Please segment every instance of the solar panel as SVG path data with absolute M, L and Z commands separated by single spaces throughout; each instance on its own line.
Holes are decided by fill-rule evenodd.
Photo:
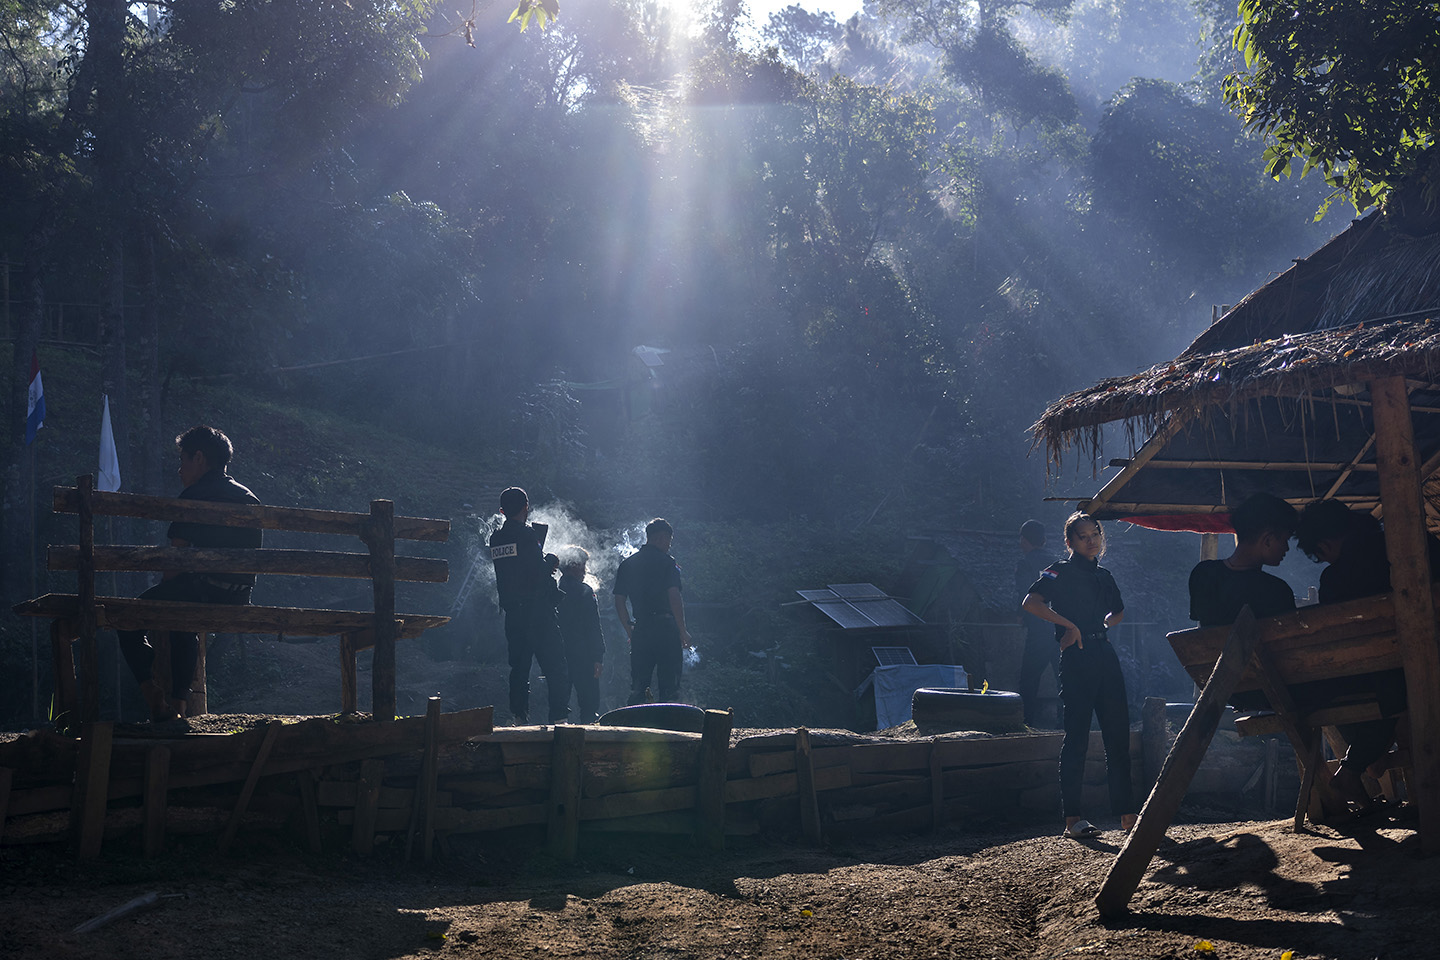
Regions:
M 851 605 L 862 615 L 877 626 L 903 626 L 923 623 L 924 621 L 895 600 L 887 598 L 883 599 L 864 599 L 851 601 Z
M 796 593 L 806 600 L 812 601 L 835 600 L 840 598 L 835 593 L 828 589 L 813 589 L 811 590 L 797 590 Z
M 918 665 L 913 653 L 908 647 L 886 646 L 888 647 L 871 647 L 872 653 L 880 666 L 905 665 Z
M 854 607 L 842 600 L 816 602 L 815 607 L 842 627 L 847 629 L 854 628 L 870 627 L 876 624 Z
M 856 584 L 835 584 L 827 585 L 836 595 L 848 600 L 861 599 L 875 599 L 886 598 L 887 594 L 871 583 L 858 583 Z

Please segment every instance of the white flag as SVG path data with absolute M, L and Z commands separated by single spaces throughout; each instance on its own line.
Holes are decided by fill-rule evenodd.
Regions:
M 104 400 L 99 451 L 99 472 L 97 490 L 110 492 L 119 491 L 121 484 L 121 476 L 116 447 L 113 433 L 108 399 L 108 395 L 104 395 Z

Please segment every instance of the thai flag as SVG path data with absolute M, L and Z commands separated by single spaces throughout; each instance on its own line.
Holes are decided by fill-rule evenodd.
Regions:
M 46 412 L 41 375 L 36 352 L 32 351 L 32 358 L 27 400 L 27 411 L 25 445 L 33 443 L 37 432 L 43 425 Z

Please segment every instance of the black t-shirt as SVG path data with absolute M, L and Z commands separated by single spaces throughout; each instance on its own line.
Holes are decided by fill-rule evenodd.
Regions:
M 613 591 L 614 595 L 626 597 L 630 600 L 632 615 L 637 617 L 671 614 L 668 592 L 671 587 L 682 588 L 680 570 L 673 557 L 656 547 L 647 544 L 634 554 L 622 561 L 617 570 Z
M 1249 605 L 1254 616 L 1262 618 L 1294 611 L 1296 607 L 1292 590 L 1286 582 L 1260 569 L 1232 570 L 1223 560 L 1203 560 L 1193 569 L 1189 579 L 1190 617 L 1203 628 L 1233 624 L 1242 607 Z
M 1124 604 L 1113 576 L 1096 561 L 1075 556 L 1065 560 L 1057 560 L 1044 569 L 1027 591 L 1045 599 L 1054 611 L 1074 623 L 1082 637 L 1093 637 L 1105 633 L 1104 617 L 1111 612 L 1123 612 Z M 1053 633 L 1058 641 L 1063 636 L 1064 628 L 1056 623 Z
M 167 539 L 182 540 L 195 547 L 216 548 L 258 548 L 262 546 L 264 532 L 259 528 L 236 527 L 187 521 L 175 521 L 167 529 Z M 247 503 L 259 505 L 261 501 L 247 488 L 233 479 L 223 469 L 212 469 L 180 493 L 178 498 L 229 503 Z M 218 573 L 205 575 L 216 580 L 254 587 L 256 575 Z

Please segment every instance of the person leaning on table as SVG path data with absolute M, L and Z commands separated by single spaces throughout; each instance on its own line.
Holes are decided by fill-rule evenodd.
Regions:
M 1076 512 L 1067 519 L 1064 532 L 1069 558 L 1051 563 L 1030 588 L 1023 601 L 1022 609 L 1055 625 L 1055 638 L 1061 649 L 1060 692 L 1064 710 L 1064 737 L 1060 760 L 1060 781 L 1065 825 L 1063 836 L 1079 839 L 1095 837 L 1102 831 L 1080 815 L 1083 775 L 1092 714 L 1098 717 L 1106 754 L 1107 779 L 1112 812 L 1120 815 L 1122 829 L 1129 831 L 1136 819 L 1130 783 L 1129 720 L 1126 686 L 1117 653 L 1108 640 L 1107 630 L 1123 621 L 1124 604 L 1111 572 L 1097 564 L 1106 547 L 1101 523 L 1088 514 Z

